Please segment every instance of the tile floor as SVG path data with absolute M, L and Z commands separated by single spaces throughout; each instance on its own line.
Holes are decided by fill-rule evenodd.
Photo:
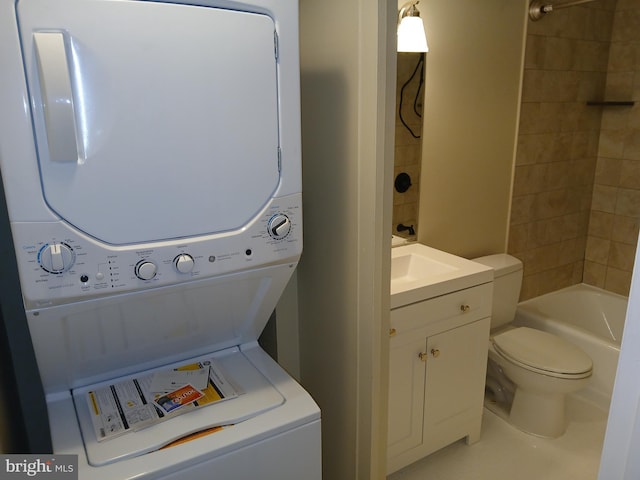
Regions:
M 567 402 L 568 426 L 566 433 L 558 439 L 545 439 L 525 434 L 510 425 L 489 410 L 484 409 L 482 437 L 478 443 L 468 446 L 461 440 L 389 476 L 387 480 L 589 480 L 596 480 L 608 413 L 593 405 L 576 397 L 570 397 Z

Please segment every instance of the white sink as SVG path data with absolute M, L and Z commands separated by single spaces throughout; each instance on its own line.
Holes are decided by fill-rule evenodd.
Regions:
M 437 275 L 454 271 L 457 268 L 453 266 L 416 253 L 407 253 L 392 259 L 391 278 L 392 282 L 397 284 L 405 282 L 414 282 L 431 275 Z
M 391 272 L 391 309 L 395 308 L 484 283 L 491 282 L 493 278 L 493 269 L 463 258 L 417 243 L 413 243 L 393 248 L 391 252 L 392 259 Z

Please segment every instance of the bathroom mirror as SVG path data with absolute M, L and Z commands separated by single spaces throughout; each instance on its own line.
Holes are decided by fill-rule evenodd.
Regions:
M 397 57 L 397 77 L 396 100 L 395 129 L 395 148 L 392 234 L 410 240 L 415 240 L 417 236 L 419 203 L 420 195 L 420 180 L 422 156 L 422 134 L 423 124 L 422 117 L 424 105 L 424 78 L 426 59 L 425 53 L 410 53 L 398 52 Z

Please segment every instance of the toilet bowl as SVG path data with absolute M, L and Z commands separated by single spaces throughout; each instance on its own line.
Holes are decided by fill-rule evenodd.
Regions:
M 492 336 L 489 345 L 489 358 L 497 364 L 516 387 L 508 419 L 521 430 L 540 436 L 555 438 L 563 434 L 566 428 L 565 413 L 565 396 L 586 386 L 592 373 L 592 362 L 589 356 L 577 347 L 554 335 L 526 327 L 517 327 Z
M 516 327 L 510 324 L 514 317 L 522 281 L 522 262 L 508 255 L 501 254 L 477 258 L 476 262 L 493 267 L 495 272 L 491 330 L 488 348 L 488 361 L 494 363 L 494 368 L 488 368 L 489 372 L 501 372 L 507 380 L 494 376 L 490 379 L 492 384 L 505 384 L 504 389 L 514 389 L 507 418 L 513 425 L 528 433 L 545 437 L 557 437 L 563 434 L 566 428 L 565 411 L 565 396 L 586 386 L 592 373 L 592 362 L 589 356 L 576 346 L 553 334 L 526 327 Z

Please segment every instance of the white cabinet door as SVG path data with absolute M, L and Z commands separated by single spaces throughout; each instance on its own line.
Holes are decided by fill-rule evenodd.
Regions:
M 388 419 L 388 450 L 387 454 L 389 458 L 418 445 L 422 443 L 424 400 L 425 364 L 419 357 L 420 353 L 424 352 L 425 338 L 416 338 L 409 335 L 405 335 L 392 338 L 390 346 L 389 412 Z
M 427 344 L 428 357 L 426 378 L 425 401 L 424 435 L 429 436 L 429 427 L 434 427 L 454 417 L 466 414 L 471 410 L 479 410 L 479 414 L 482 408 L 487 355 L 488 319 L 485 319 L 429 337 Z

